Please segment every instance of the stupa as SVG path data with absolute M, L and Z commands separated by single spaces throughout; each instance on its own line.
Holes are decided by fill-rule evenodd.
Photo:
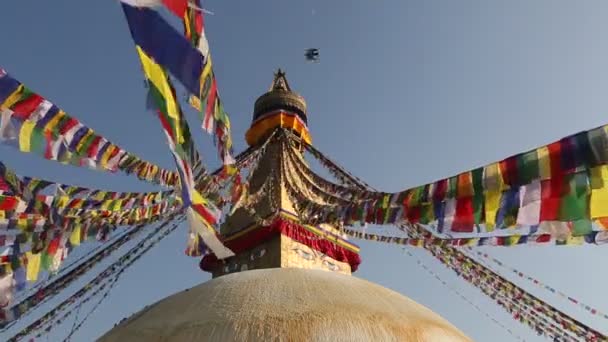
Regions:
M 307 111 L 305 99 L 292 91 L 283 72 L 279 68 L 269 90 L 255 102 L 252 125 L 246 134 L 247 144 L 261 148 L 257 167 L 251 171 L 245 197 L 237 204 L 220 228 L 226 246 L 235 252 L 235 257 L 219 261 L 213 254 L 204 256 L 200 264 L 202 270 L 211 272 L 213 279 L 195 287 L 168 297 L 129 318 L 101 337 L 100 341 L 396 341 L 471 341 L 463 333 L 429 309 L 391 290 L 352 276 L 360 263 L 359 248 L 340 234 L 340 229 L 329 224 L 307 225 L 290 199 L 288 184 L 299 184 L 304 188 L 311 181 L 297 171 L 297 162 L 306 162 L 297 148 L 301 142 L 311 143 L 311 136 L 307 126 Z

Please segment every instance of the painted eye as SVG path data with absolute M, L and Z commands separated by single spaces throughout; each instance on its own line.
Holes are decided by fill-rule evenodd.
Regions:
M 252 260 L 258 259 L 264 256 L 266 252 L 265 248 L 260 250 L 252 252 L 250 256 L 250 260 L 254 261 Z
M 294 249 L 294 250 L 298 255 L 307 260 L 311 260 L 314 259 L 314 255 L 301 249 L 297 248 Z
M 328 268 L 328 269 L 332 271 L 336 271 L 340 270 L 340 267 L 337 265 L 327 260 L 324 260 L 323 263 L 324 266 Z

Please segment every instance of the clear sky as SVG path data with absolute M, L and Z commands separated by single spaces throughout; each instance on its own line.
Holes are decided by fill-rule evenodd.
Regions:
M 207 0 L 203 5 L 216 14 L 205 19 L 222 100 L 231 116 L 236 150 L 245 148 L 244 133 L 250 123 L 254 100 L 269 87 L 275 68 L 284 67 L 292 87 L 307 98 L 310 123 L 315 146 L 375 187 L 395 191 L 449 176 L 608 122 L 608 41 L 608 3 L 604 1 L 517 0 L 501 1 L 407 1 L 403 0 L 363 1 Z M 124 17 L 116 0 L 81 1 L 67 0 L 42 1 L 20 0 L 0 3 L 0 67 L 119 145 L 167 168 L 174 167 L 158 122 L 153 113 L 146 111 L 143 77 Z M 183 256 L 187 232 L 184 226 L 137 263 L 122 279 L 111 295 L 74 337 L 74 341 L 92 341 L 121 319 L 170 294 L 210 279 L 197 268 L 197 260 Z M 363 265 L 355 275 L 392 288 L 433 309 L 477 341 L 510 341 L 514 338 L 422 270 L 399 247 L 361 242 Z M 601 310 L 608 311 L 607 276 L 601 264 L 608 256 L 608 248 L 594 247 L 530 247 L 484 248 L 489 254 Z M 0 159 L 24 175 L 121 191 L 140 191 L 156 189 L 131 177 L 68 167 L 0 146 Z M 518 335 L 530 341 L 541 340 L 479 292 L 461 280 L 421 250 L 414 253 L 455 288 Z M 608 334 L 608 321 L 594 317 L 554 296 L 517 281 L 533 292 Z M 219 165 L 210 138 L 198 129 L 196 113 L 187 111 L 200 148 L 209 167 Z M 320 48 L 321 64 L 306 64 L 302 53 L 309 47 Z M 52 341 L 63 339 L 72 320 L 48 338 Z

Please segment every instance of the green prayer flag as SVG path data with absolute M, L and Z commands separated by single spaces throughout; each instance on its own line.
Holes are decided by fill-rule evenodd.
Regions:
M 30 144 L 30 149 L 32 152 L 44 154 L 46 149 L 47 142 L 42 128 L 36 127 L 35 126 L 31 133 Z
M 446 194 L 446 198 L 455 198 L 457 193 L 458 176 L 453 176 L 455 177 L 450 177 L 448 180 L 448 186 Z
M 537 151 L 533 150 L 519 155 L 517 157 L 517 171 L 521 184 L 529 184 L 534 180 L 539 178 L 539 167 Z
M 560 221 L 573 221 L 589 219 L 589 211 L 588 204 L 589 200 L 588 181 L 588 177 L 587 173 L 582 172 L 565 176 L 565 191 L 561 201 L 559 216 Z
M 41 269 L 47 271 L 49 270 L 52 263 L 52 256 L 51 256 L 45 251 L 43 251 L 41 257 Z
M 473 204 L 474 224 L 482 224 L 484 220 L 484 212 L 485 214 L 484 205 L 483 176 L 483 167 L 476 169 L 472 171 L 473 195 Z
M 420 223 L 423 224 L 427 224 L 431 222 L 435 219 L 434 215 L 433 204 L 431 203 L 425 203 L 420 206 Z

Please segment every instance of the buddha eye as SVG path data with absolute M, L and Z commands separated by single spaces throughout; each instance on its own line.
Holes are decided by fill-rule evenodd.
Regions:
M 293 250 L 300 256 L 305 259 L 308 260 L 313 260 L 315 256 L 313 254 L 298 248 L 294 248 Z
M 252 260 L 258 259 L 264 256 L 266 252 L 265 248 L 260 250 L 252 252 L 250 256 L 250 260 L 254 261 Z
M 327 260 L 323 260 L 323 265 L 328 268 L 328 269 L 332 271 L 336 271 L 340 270 L 340 267 L 334 263 Z

